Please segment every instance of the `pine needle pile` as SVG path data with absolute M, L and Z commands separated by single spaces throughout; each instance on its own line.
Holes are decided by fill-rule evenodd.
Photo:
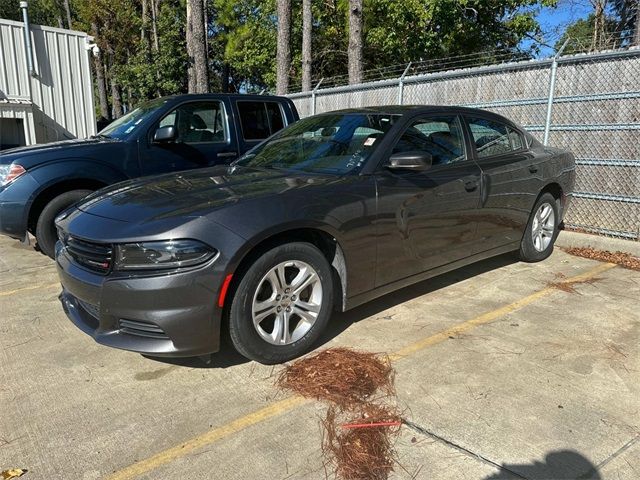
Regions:
M 378 402 L 395 397 L 394 372 L 387 357 L 345 348 L 331 348 L 297 361 L 281 372 L 277 380 L 277 386 L 292 391 L 304 397 L 324 401 L 330 404 L 326 417 L 322 422 L 324 433 L 322 448 L 325 459 L 325 466 L 330 466 L 336 477 L 345 480 L 385 480 L 393 470 L 395 453 L 391 437 L 399 433 L 402 420 L 395 408 Z
M 617 264 L 625 268 L 640 271 L 640 258 L 637 257 L 630 254 L 618 251 L 614 253 L 604 250 L 599 250 L 592 248 L 573 247 L 564 249 L 568 253 L 572 255 L 595 260 Z
M 279 387 L 290 390 L 304 397 L 331 402 L 343 409 L 369 401 L 376 392 L 390 397 L 395 394 L 393 384 L 393 371 L 389 359 L 372 353 L 356 351 L 348 348 L 331 348 L 309 357 L 302 359 L 287 367 L 279 376 L 277 383 Z
M 391 435 L 396 435 L 399 431 L 401 420 L 400 416 L 387 408 L 374 405 L 367 405 L 359 415 L 348 417 L 339 414 L 334 407 L 330 407 L 323 422 L 325 433 L 322 447 L 327 463 L 332 466 L 337 477 L 346 480 L 385 480 L 393 470 L 395 454 L 391 440 Z M 370 427 L 365 425 L 376 425 Z

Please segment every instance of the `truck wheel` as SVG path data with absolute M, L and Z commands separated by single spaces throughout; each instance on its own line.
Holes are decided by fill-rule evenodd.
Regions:
M 35 235 L 36 237 L 37 245 L 41 252 L 53 259 L 55 254 L 55 246 L 57 239 L 57 234 L 54 220 L 62 211 L 71 206 L 92 192 L 91 190 L 73 190 L 62 194 L 56 197 L 47 204 L 40 214 L 37 222 Z
M 245 272 L 235 292 L 229 313 L 229 331 L 233 345 L 239 353 L 248 358 L 266 364 L 282 363 L 306 353 L 318 339 L 329 320 L 333 305 L 333 291 L 331 267 L 324 256 L 316 247 L 309 243 L 295 242 L 276 247 L 260 256 Z

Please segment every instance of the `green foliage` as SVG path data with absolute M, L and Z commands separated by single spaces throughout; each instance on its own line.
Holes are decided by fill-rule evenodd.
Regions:
M 595 27 L 595 15 L 591 14 L 585 19 L 580 19 L 568 26 L 562 36 L 555 44 L 555 49 L 558 50 L 568 38 L 569 40 L 563 52 L 565 54 L 571 54 L 589 51 L 591 48 Z M 600 47 L 609 48 L 613 48 L 621 41 L 618 34 L 605 33 L 605 37 L 604 44 Z M 618 24 L 615 19 L 608 17 L 605 20 L 604 32 L 616 32 Z

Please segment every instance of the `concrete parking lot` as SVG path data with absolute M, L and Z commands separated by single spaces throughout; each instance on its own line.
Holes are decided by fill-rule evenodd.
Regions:
M 393 478 L 443 479 L 570 478 L 640 479 L 640 272 L 569 255 L 557 249 L 551 258 L 540 264 L 523 264 L 506 255 L 407 288 L 335 318 L 322 346 L 347 346 L 391 355 L 395 364 L 398 404 L 406 421 L 396 442 L 398 461 Z M 198 360 L 162 361 L 97 345 L 67 320 L 57 301 L 59 290 L 54 265 L 47 258 L 10 240 L 0 238 L 0 470 L 15 467 L 28 469 L 24 479 L 325 479 L 321 449 L 322 433 L 319 422 L 327 406 L 291 396 L 274 388 L 274 379 L 281 367 L 266 367 L 243 359 L 226 347 L 208 366 Z

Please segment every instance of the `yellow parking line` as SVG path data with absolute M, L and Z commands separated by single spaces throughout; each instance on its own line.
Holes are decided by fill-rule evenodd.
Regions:
M 271 405 L 234 420 L 227 424 L 210 430 L 179 445 L 160 452 L 153 456 L 117 471 L 110 475 L 106 480 L 128 480 L 149 472 L 157 468 L 187 455 L 195 450 L 213 443 L 251 426 L 271 418 L 276 417 L 306 402 L 302 397 L 288 397 Z M 545 288 L 510 304 L 474 318 L 409 345 L 390 355 L 391 359 L 395 361 L 429 347 L 444 341 L 454 334 L 466 331 L 477 326 L 489 323 L 505 315 L 521 308 L 557 290 L 554 286 Z M 603 272 L 613 268 L 616 264 L 604 263 L 582 274 L 566 279 L 560 283 L 578 282 L 590 279 Z
M 0 292 L 0 297 L 9 296 L 27 291 L 34 290 L 43 289 L 47 289 L 55 287 L 60 287 L 59 281 L 58 283 L 43 285 L 34 285 L 26 287 L 19 288 L 14 290 Z
M 412 354 L 427 347 L 441 342 L 447 339 L 451 336 L 462 333 L 477 326 L 489 323 L 512 312 L 532 303 L 537 300 L 548 295 L 553 292 L 558 290 L 556 287 L 549 286 L 517 301 L 492 311 L 486 313 L 472 319 L 409 345 L 389 356 L 394 361 Z M 616 264 L 610 263 L 605 263 L 583 274 L 566 279 L 560 283 L 578 282 L 590 279 L 601 273 L 610 269 L 616 266 Z

